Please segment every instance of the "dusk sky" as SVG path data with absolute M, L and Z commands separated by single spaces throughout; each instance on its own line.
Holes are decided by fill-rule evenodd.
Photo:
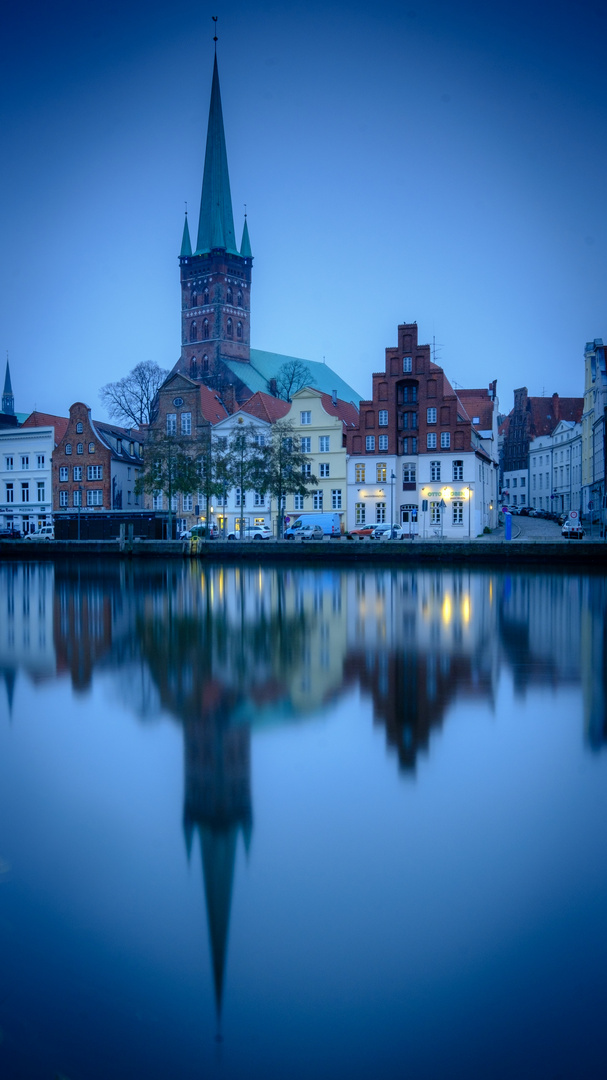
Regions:
M 172 368 L 180 353 L 179 248 L 186 200 L 193 234 L 197 227 L 213 59 L 213 15 L 219 15 L 218 56 L 236 232 L 240 239 L 246 202 L 253 257 L 251 344 L 259 348 L 327 362 L 365 398 L 371 394 L 371 372 L 383 369 L 385 348 L 395 344 L 397 323 L 417 320 L 422 342 L 437 342 L 437 360 L 455 384 L 482 387 L 497 377 L 501 411 L 510 411 L 513 388 L 526 384 L 531 394 L 583 395 L 583 344 L 607 333 L 606 244 L 607 110 L 603 56 L 607 11 L 600 2 L 498 3 L 405 0 L 405 4 L 232 2 L 198 6 L 178 0 L 126 0 L 92 5 L 60 0 L 51 5 L 35 0 L 20 8 L 4 5 L 0 30 L 0 79 L 2 83 L 0 321 L 1 372 L 8 349 L 17 411 L 41 410 L 64 415 L 73 401 L 84 400 L 102 418 L 98 389 L 147 358 Z

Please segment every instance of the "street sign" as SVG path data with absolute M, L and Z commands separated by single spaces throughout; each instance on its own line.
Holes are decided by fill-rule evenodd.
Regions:
M 570 520 L 577 520 L 578 516 L 578 512 L 574 510 L 573 510 L 569 512 L 569 516 Z

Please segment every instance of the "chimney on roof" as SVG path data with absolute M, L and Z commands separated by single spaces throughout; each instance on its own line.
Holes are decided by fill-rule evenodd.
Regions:
M 332 403 L 333 407 L 336 407 L 337 403 L 337 391 L 333 389 L 332 394 Z
M 236 411 L 236 400 L 235 389 L 233 385 L 225 385 L 221 391 L 221 399 L 226 412 L 231 415 Z

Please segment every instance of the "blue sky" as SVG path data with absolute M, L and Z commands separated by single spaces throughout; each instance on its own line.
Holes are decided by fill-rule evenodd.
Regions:
M 483 4 L 475 0 L 350 4 L 219 3 L 201 9 L 177 0 L 107 2 L 95 7 L 62 0 L 51 6 L 33 0 L 22 11 L 4 9 L 0 26 L 1 159 L 0 357 L 9 352 L 17 410 L 40 409 L 65 415 L 72 401 L 85 400 L 101 418 L 98 389 L 146 358 L 171 368 L 178 356 L 180 336 L 179 249 L 186 199 L 196 231 L 213 56 L 211 14 L 219 15 L 219 62 L 234 212 L 239 236 L 246 202 L 253 253 L 252 345 L 329 363 L 365 397 L 401 322 L 418 320 L 421 341 L 437 342 L 437 358 L 453 381 L 464 386 L 486 385 L 496 377 L 502 411 L 511 409 L 513 388 L 526 384 L 532 394 L 582 395 L 584 341 L 607 335 L 605 178 L 607 174 L 606 99 L 602 54 L 607 18 L 603 4 L 586 2 Z

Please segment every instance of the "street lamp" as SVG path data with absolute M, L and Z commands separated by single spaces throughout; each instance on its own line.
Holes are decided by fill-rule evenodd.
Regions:
M 78 491 L 78 533 L 77 538 L 79 542 L 81 538 L 81 514 L 82 492 L 82 486 L 79 485 L 76 490 Z

